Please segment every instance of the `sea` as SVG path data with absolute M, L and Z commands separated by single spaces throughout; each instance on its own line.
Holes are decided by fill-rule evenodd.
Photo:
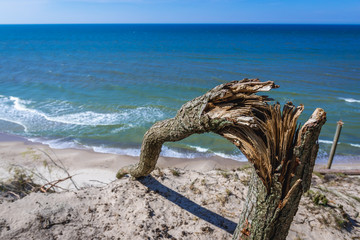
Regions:
M 76 148 L 124 155 L 139 156 L 143 134 L 157 121 L 174 117 L 178 109 L 186 102 L 225 82 L 247 78 L 258 78 L 263 81 L 272 80 L 281 87 L 266 94 L 282 104 L 290 101 L 297 105 L 304 104 L 305 110 L 299 120 L 303 124 L 318 106 L 327 112 L 327 121 L 322 130 L 319 140 L 320 147 L 317 162 L 322 163 L 327 161 L 338 120 L 344 121 L 335 158 L 335 163 L 360 162 L 360 25 L 242 24 L 58 24 L 53 25 L 0 25 L 0 132 L 24 137 L 31 141 L 46 144 L 53 148 Z M 199 158 L 220 157 L 246 161 L 241 152 L 228 141 L 215 134 L 208 133 L 200 135 L 196 134 L 179 142 L 167 143 L 162 148 L 161 156 L 181 158 Z

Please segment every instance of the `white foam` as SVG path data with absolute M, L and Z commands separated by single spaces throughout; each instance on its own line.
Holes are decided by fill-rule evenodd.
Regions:
M 116 134 L 129 129 L 133 128 L 135 126 L 132 124 L 127 125 L 129 126 L 124 126 L 111 130 L 111 133 Z
M 351 146 L 360 148 L 360 144 L 352 144 L 350 143 Z
M 90 111 L 81 112 L 56 116 L 50 116 L 40 111 L 34 109 L 30 109 L 25 106 L 24 103 L 29 103 L 16 97 L 11 96 L 10 100 L 14 102 L 14 106 L 16 110 L 29 112 L 42 117 L 49 121 L 62 123 L 66 124 L 77 125 L 81 125 L 100 126 L 120 124 L 120 123 L 127 122 L 132 119 L 136 120 L 140 118 L 145 121 L 154 120 L 154 118 L 159 118 L 163 116 L 163 113 L 158 109 L 150 107 L 140 107 L 132 109 L 125 109 L 120 112 L 114 113 L 98 113 Z
M 98 146 L 92 147 L 86 146 L 88 147 L 92 149 L 93 149 L 94 152 L 105 153 L 117 154 L 121 155 L 136 156 L 134 157 L 140 156 L 140 149 L 132 148 L 123 149 L 121 148 L 113 148 L 102 146 Z
M 30 101 L 21 100 L 21 99 L 16 97 L 10 96 L 9 99 L 14 102 L 14 105 L 15 109 L 19 110 L 20 111 L 24 111 L 37 112 L 34 110 L 28 109 L 22 104 L 26 103 L 30 103 Z
M 68 149 L 72 148 L 73 149 L 85 149 L 82 146 L 74 141 L 64 141 L 63 139 L 45 140 L 47 139 L 37 138 L 28 138 L 29 141 L 42 144 L 47 145 L 51 148 L 56 149 Z
M 334 141 L 322 140 L 319 139 L 318 142 L 321 143 L 328 144 L 332 144 L 333 142 Z
M 123 125 L 115 131 L 119 132 L 135 126 L 149 122 L 154 122 L 164 117 L 164 113 L 160 109 L 153 107 L 142 107 L 121 109 L 116 112 L 106 113 L 102 113 L 90 111 L 84 111 L 82 105 L 76 109 L 72 106 L 63 102 L 44 103 L 41 108 L 48 108 L 49 113 L 45 113 L 40 110 L 30 108 L 26 105 L 33 102 L 23 100 L 17 97 L 11 96 L 10 97 L 2 96 L 0 99 L 0 118 L 1 120 L 13 122 L 24 127 L 25 131 L 52 130 L 62 129 L 71 127 L 70 125 L 93 126 Z
M 27 127 L 21 120 L 21 116 L 19 116 L 13 117 L 13 113 L 14 111 L 12 107 L 9 105 L 13 102 L 8 97 L 1 95 L 0 94 L 1 99 L 0 100 L 0 119 L 4 121 L 11 122 L 19 125 L 23 127 L 25 132 L 28 132 L 28 128 Z M 18 99 L 17 102 L 19 101 Z
M 343 100 L 350 103 L 360 103 L 360 100 L 355 99 L 351 98 L 345 98 L 339 97 L 339 99 Z
M 114 113 L 98 113 L 90 111 L 83 112 L 71 114 L 67 114 L 59 116 L 53 117 L 46 117 L 47 120 L 57 122 L 68 124 L 76 125 L 101 126 L 121 124 L 128 123 L 140 124 L 146 122 L 152 122 L 157 120 L 163 117 L 165 115 L 159 109 L 151 107 L 139 107 L 132 109 L 122 109 L 121 111 Z
M 332 141 L 324 140 L 319 140 L 320 143 L 330 144 L 334 144 L 333 143 Z M 360 144 L 347 143 L 343 143 L 344 144 L 348 144 L 354 147 L 359 147 L 360 149 Z M 338 142 L 338 144 L 340 144 L 343 142 Z
M 91 149 L 96 152 L 103 153 L 108 153 L 115 154 L 132 156 L 139 157 L 141 152 L 140 148 L 113 148 L 102 145 L 103 146 L 84 146 L 87 148 Z M 203 156 L 203 154 L 191 153 L 182 153 L 170 148 L 166 146 L 162 146 L 162 150 L 161 151 L 160 156 L 166 157 L 179 158 L 194 158 Z
M 190 144 L 190 147 L 194 149 L 198 152 L 205 153 L 209 151 L 209 149 L 197 146 L 191 146 Z
M 201 154 L 193 153 L 182 153 L 170 148 L 166 146 L 162 146 L 162 149 L 160 155 L 164 157 L 181 158 L 189 158 L 191 159 L 203 156 Z
M 190 145 L 190 147 L 194 149 L 198 152 L 203 153 L 207 153 L 206 156 L 207 157 L 214 156 L 218 156 L 224 158 L 231 159 L 239 161 L 247 161 L 246 157 L 240 152 L 239 151 L 239 155 L 229 154 L 227 154 L 219 152 L 214 152 L 209 149 L 197 146 L 194 146 Z M 203 154 L 202 156 L 204 156 Z
M 248 161 L 246 157 L 243 155 L 239 153 L 239 155 L 231 155 L 219 152 L 214 152 L 215 155 L 220 157 L 234 160 L 241 161 Z
M 71 114 L 67 114 L 60 116 L 55 117 L 51 117 L 45 116 L 46 119 L 50 121 L 62 123 L 66 124 L 75 125 L 101 126 L 117 124 L 119 123 L 118 121 L 117 114 L 113 113 L 98 113 L 90 111 L 85 111 L 87 112 L 83 112 Z
M 28 138 L 28 140 L 33 142 L 45 144 L 54 149 L 67 149 L 71 148 L 76 149 L 87 149 L 95 151 L 93 152 L 125 155 L 139 157 L 141 152 L 140 148 L 116 148 L 108 147 L 104 145 L 99 146 L 95 146 L 83 145 L 75 140 L 68 141 L 64 138 L 51 140 L 40 138 Z M 224 158 L 231 159 L 239 161 L 248 161 L 240 152 L 238 155 L 231 155 L 223 153 L 217 152 L 213 152 L 208 149 L 200 147 L 196 147 L 201 151 L 190 153 L 192 152 L 180 152 L 174 149 L 170 148 L 166 146 L 162 146 L 160 156 L 166 157 L 177 158 L 185 158 L 189 159 L 209 157 L 214 156 L 218 156 Z

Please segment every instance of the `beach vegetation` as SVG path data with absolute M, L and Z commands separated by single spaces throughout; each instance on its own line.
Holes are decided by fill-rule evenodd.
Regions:
M 225 206 L 225 205 L 228 201 L 228 196 L 226 195 L 221 194 L 217 194 L 216 196 L 216 200 L 222 205 L 220 206 Z
M 228 179 L 230 178 L 231 175 L 232 174 L 225 171 L 220 171 L 220 175 L 225 178 Z
M 331 223 L 329 216 L 327 216 L 321 215 L 319 219 L 318 217 L 319 222 L 322 223 L 322 224 L 327 226 L 328 225 Z
M 154 176 L 159 178 L 162 179 L 165 177 L 165 173 L 160 169 L 162 168 L 156 168 L 156 171 L 154 171 Z
M 227 189 L 224 191 L 226 191 L 226 195 L 229 196 L 233 194 L 231 190 Z
M 313 171 L 313 175 L 314 175 L 320 178 L 320 179 L 324 179 L 324 175 L 316 171 Z
M 332 214 L 335 220 L 336 226 L 337 228 L 341 230 L 342 229 L 351 229 L 351 228 L 353 224 L 352 224 L 350 216 L 345 212 L 342 205 L 339 205 L 338 208 L 340 211 L 341 212 L 334 211 L 334 213 Z
M 194 181 L 193 180 L 189 187 L 190 190 L 195 194 L 201 194 L 201 190 L 199 188 L 195 187 L 195 183 L 199 180 L 198 179 L 197 177 Z
M 246 164 L 246 165 L 239 167 L 235 170 L 239 171 L 243 171 L 251 169 L 253 167 L 249 164 Z
M 24 197 L 32 192 L 36 192 L 40 190 L 41 186 L 41 185 L 34 182 L 34 179 L 33 174 L 26 171 L 22 168 L 13 166 L 9 170 L 11 177 L 5 181 L 1 181 L 0 184 L 0 196 L 2 199 L 11 200 L 16 200 Z
M 328 206 L 329 201 L 327 197 L 322 193 L 318 191 L 316 192 L 315 192 L 312 190 L 308 190 L 305 194 L 305 196 L 308 196 L 315 205 Z
M 181 173 L 180 172 L 179 170 L 175 168 L 171 168 L 170 171 L 173 176 L 179 177 Z
M 244 186 L 248 186 L 250 181 L 250 177 L 249 176 L 245 176 L 241 178 L 240 181 Z
M 341 178 L 345 178 L 348 176 L 346 174 L 341 172 L 339 172 L 335 173 L 336 176 Z
M 79 189 L 77 185 L 61 160 L 47 152 L 41 149 L 29 148 L 21 154 L 25 158 L 31 158 L 33 162 L 42 163 L 43 171 L 37 168 L 27 167 L 15 164 L 10 165 L 8 170 L 11 177 L 8 179 L 0 182 L 0 195 L 3 199 L 10 200 L 16 200 L 24 197 L 33 192 L 53 193 L 60 190 L 63 191 L 68 189 L 59 185 L 68 180 L 71 182 L 75 189 Z M 60 173 L 62 176 L 53 173 L 55 172 Z
M 234 173 L 234 181 L 239 181 L 240 179 L 237 173 Z
M 329 201 L 325 195 L 318 192 L 313 196 L 313 202 L 317 205 L 329 206 L 328 205 L 328 203 Z
M 355 196 L 351 195 L 348 195 L 355 200 L 359 203 L 360 203 L 360 197 Z

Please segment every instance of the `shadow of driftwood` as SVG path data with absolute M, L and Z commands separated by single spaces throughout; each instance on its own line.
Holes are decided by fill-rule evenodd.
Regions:
M 359 222 L 352 218 L 347 214 L 346 215 L 347 217 L 349 222 L 348 223 L 344 225 L 345 230 L 349 232 L 350 234 L 355 227 L 357 228 L 360 227 Z
M 182 195 L 171 189 L 165 186 L 151 176 L 146 176 L 148 177 L 139 178 L 138 181 L 151 190 L 154 191 L 165 198 L 196 216 L 226 231 L 231 234 L 233 234 L 237 224 L 207 209 L 188 199 Z

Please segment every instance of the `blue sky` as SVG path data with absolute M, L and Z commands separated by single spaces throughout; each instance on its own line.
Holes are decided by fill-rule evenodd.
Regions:
M 0 24 L 37 23 L 340 23 L 360 24 L 360 0 L 0 0 Z

